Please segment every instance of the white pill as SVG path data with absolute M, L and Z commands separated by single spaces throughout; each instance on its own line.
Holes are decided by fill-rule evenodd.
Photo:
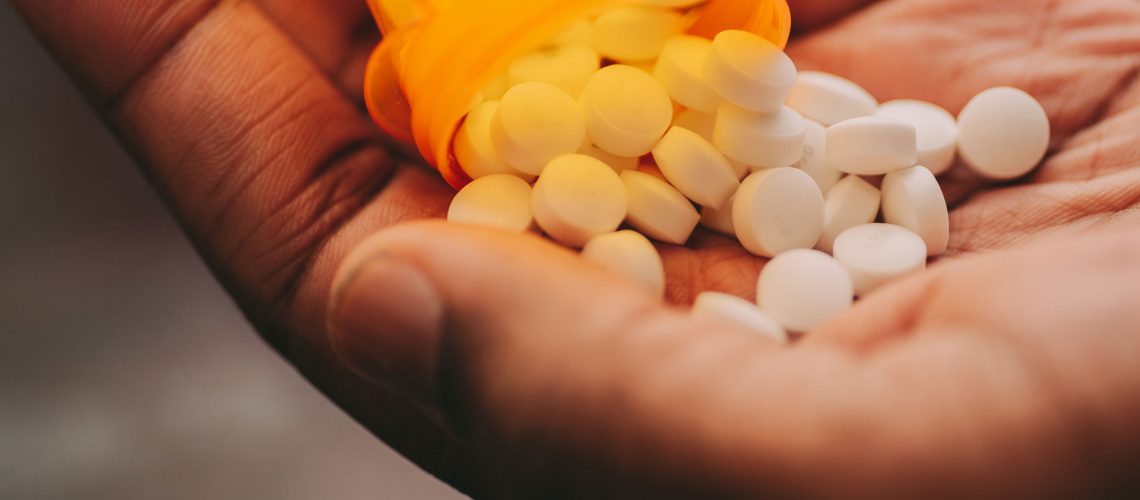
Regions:
M 808 332 L 849 309 L 853 305 L 854 291 L 852 282 L 847 270 L 830 256 L 816 250 L 793 250 L 776 257 L 766 264 L 760 275 L 757 296 L 761 308 L 782 324 L 786 329 L 796 332 Z
M 491 123 L 499 105 L 499 101 L 486 101 L 472 109 L 457 132 L 454 141 L 454 149 L 457 160 L 464 171 L 474 180 L 488 175 L 501 174 L 510 174 L 522 177 L 529 181 L 534 177 L 521 172 L 508 165 L 495 149 L 491 139 Z
M 597 236 L 589 240 L 583 249 L 581 255 L 585 260 L 615 274 L 645 287 L 655 296 L 663 296 L 665 291 L 665 271 L 659 254 L 651 242 L 642 235 L 634 231 L 621 231 Z
M 514 86 L 504 95 L 492 120 L 491 137 L 494 148 L 509 165 L 525 173 L 538 175 L 549 162 L 559 156 L 579 150 L 586 137 L 586 123 L 581 110 L 570 96 L 558 88 L 546 83 L 531 82 Z
M 868 116 L 875 112 L 878 102 L 869 92 L 853 82 L 835 75 L 819 72 L 806 71 L 799 74 L 788 98 L 787 105 L 800 113 L 806 118 L 818 122 L 826 127 L 849 119 Z
M 734 203 L 730 202 L 722 209 L 717 209 L 709 207 L 703 207 L 701 210 L 701 218 L 700 225 L 705 228 L 714 232 L 724 235 L 734 237 L 736 236 L 733 217 L 733 207 Z
M 514 86 L 522 83 L 535 82 L 548 83 L 563 90 L 572 97 L 577 98 L 592 75 L 600 68 L 601 60 L 597 53 L 585 45 L 563 45 L 559 46 L 548 46 L 521 57 L 512 62 L 507 71 L 509 86 Z
M 704 79 L 703 66 L 712 45 L 711 41 L 703 37 L 688 35 L 681 35 L 668 39 L 657 61 L 653 74 L 678 104 L 700 112 L 711 113 L 715 112 L 721 100 L 719 96 Z
M 593 144 L 610 153 L 624 157 L 636 157 L 646 155 L 668 129 L 673 119 L 673 104 L 667 93 L 651 75 L 632 67 L 623 65 L 613 65 L 597 71 L 590 79 L 579 100 L 581 107 L 585 111 L 588 135 Z
M 901 226 L 919 235 L 924 240 L 929 256 L 940 255 L 947 250 L 949 239 L 949 219 L 947 203 L 936 177 L 929 170 L 922 166 L 918 166 L 888 174 L 884 179 L 882 185 L 882 212 L 887 223 Z
M 629 158 L 617 156 L 607 152 L 591 144 L 586 144 L 578 153 L 586 155 L 599 160 L 611 167 L 618 173 L 628 170 L 637 170 L 639 163 L 639 158 L 635 157 Z
M 833 244 L 840 234 L 853 227 L 874 222 L 879 212 L 881 200 L 881 191 L 858 176 L 848 176 L 831 189 L 825 197 L 825 213 L 823 234 L 816 248 L 829 253 L 833 251 Z
M 736 325 L 755 332 L 765 337 L 780 343 L 788 343 L 788 335 L 786 331 L 777 321 L 757 307 L 754 303 L 732 295 L 715 292 L 704 292 L 699 295 L 694 303 L 691 313 L 695 318 L 724 322 Z
M 716 122 L 716 113 L 704 113 L 690 109 L 686 109 L 675 115 L 673 125 L 693 131 L 712 144 L 714 141 L 714 133 Z M 738 179 L 742 179 L 749 174 L 753 170 L 745 163 L 726 157 L 729 163 L 733 168 L 737 175 Z
M 978 174 L 994 180 L 1006 180 L 1018 178 L 1032 171 L 1043 159 L 1048 150 L 1051 134 L 1048 115 L 1038 101 L 1024 91 L 1008 87 L 988 89 L 972 99 L 959 114 L 958 123 L 960 129 L 959 150 L 965 163 Z
M 449 222 L 487 226 L 518 232 L 530 231 L 534 224 L 531 202 L 532 190 L 529 184 L 516 176 L 504 174 L 495 174 L 479 178 L 462 188 L 453 199 L 447 217 Z
M 898 100 L 885 103 L 875 112 L 875 116 L 897 120 L 912 125 L 916 130 L 918 157 L 917 164 L 925 166 L 936 175 L 944 174 L 952 166 L 956 156 L 959 131 L 954 116 L 944 109 L 934 104 L 915 100 Z
M 817 244 L 823 232 L 824 214 L 824 199 L 814 181 L 804 172 L 795 168 L 786 167 L 759 171 L 745 179 L 733 201 L 733 217 L 736 234 L 744 247 L 755 255 L 772 257 L 794 249 L 811 249 Z
M 808 173 L 816 182 L 822 193 L 826 194 L 843 177 L 843 173 L 833 168 L 828 164 L 826 154 L 826 128 L 818 123 L 808 120 L 806 124 L 806 131 L 802 157 L 794 166 Z
M 567 246 L 580 247 L 592 238 L 616 230 L 627 215 L 628 199 L 623 181 L 612 169 L 600 161 L 585 155 L 572 154 L 559 157 L 549 163 L 533 188 L 532 203 L 536 222 L 551 238 Z
M 605 57 L 620 62 L 639 62 L 650 61 L 656 58 L 669 38 L 680 33 L 684 30 L 683 14 L 675 11 L 645 6 L 628 6 L 611 10 L 595 18 L 592 24 L 592 47 Z
M 889 282 L 926 267 L 927 249 L 923 240 L 913 232 L 899 226 L 888 224 L 867 224 L 854 227 L 846 231 L 835 240 L 834 256 L 848 271 L 852 278 L 856 295 L 865 296 L 877 288 Z
M 775 112 L 783 106 L 796 80 L 796 68 L 793 62 L 780 48 L 756 34 L 739 30 L 725 30 L 716 36 L 703 68 L 703 73 L 707 82 L 721 97 L 739 107 L 758 112 Z
M 725 206 L 739 186 L 740 182 L 733 168 L 720 152 L 709 142 L 694 132 L 680 127 L 672 127 L 651 151 L 660 170 L 667 180 L 687 197 L 702 206 L 720 208 Z
M 688 199 L 668 183 L 650 174 L 634 171 L 621 172 L 621 178 L 625 185 L 629 201 L 627 220 L 630 225 L 648 237 L 664 242 L 683 246 L 695 229 L 700 219 L 700 215 Z
M 792 109 L 784 107 L 773 113 L 756 113 L 728 104 L 722 104 L 719 109 L 714 132 L 714 142 L 717 148 L 730 158 L 758 168 L 774 168 L 791 166 L 798 162 L 803 155 L 807 129 L 806 121 Z
M 849 174 L 870 176 L 881 175 L 915 166 L 918 157 L 917 148 L 916 129 L 912 125 L 896 120 L 877 117 L 862 117 L 844 121 L 831 126 L 827 130 L 827 160 L 830 167 Z

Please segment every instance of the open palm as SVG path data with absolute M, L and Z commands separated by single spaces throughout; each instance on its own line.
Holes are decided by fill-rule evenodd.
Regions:
M 854 383 L 919 365 L 941 368 L 932 372 L 952 379 L 965 368 L 943 358 L 958 347 L 1001 365 L 1009 360 L 951 333 L 1002 318 L 964 312 L 990 309 L 963 299 L 997 272 L 1033 273 L 1067 256 L 1087 260 L 1113 259 L 1070 241 L 1049 241 L 1020 254 L 959 262 L 889 289 L 792 351 L 778 354 L 732 333 L 688 335 L 695 327 L 671 312 L 653 310 L 621 285 L 602 294 L 639 342 L 552 335 L 565 326 L 530 324 L 551 339 L 514 341 L 509 352 L 470 349 L 471 361 L 452 368 L 435 392 L 475 394 L 431 397 L 428 405 L 364 380 L 335 356 L 327 333 L 329 294 L 337 267 L 349 252 L 373 233 L 403 221 L 443 215 L 452 193 L 436 175 L 393 152 L 360 109 L 363 64 L 377 40 L 363 0 L 123 0 L 112 6 L 97 0 L 12 0 L 79 83 L 136 157 L 218 276 L 265 337 L 329 396 L 386 441 L 425 468 L 466 491 L 527 492 L 500 480 L 557 488 L 565 495 L 660 488 L 675 491 L 829 493 L 806 475 L 813 466 L 846 464 L 843 453 L 787 453 L 795 444 L 815 443 L 806 435 L 842 420 L 858 445 L 868 445 L 868 429 L 838 406 L 849 397 L 813 390 L 842 376 L 844 388 L 887 406 L 900 388 Z M 1045 166 L 1030 178 L 1011 185 L 985 186 L 960 169 L 944 182 L 954 206 L 950 257 L 1029 244 L 1029 239 L 1140 223 L 1140 146 L 1140 4 L 1132 0 L 1049 1 L 892 0 L 855 10 L 857 2 L 792 1 L 804 29 L 788 49 L 802 69 L 824 69 L 852 78 L 883 100 L 906 97 L 929 100 L 956 112 L 976 92 L 995 85 L 1020 86 L 1042 100 L 1053 122 L 1054 144 Z M 539 288 L 566 274 L 567 294 L 605 281 L 571 284 L 581 265 L 535 241 L 428 225 L 419 228 L 417 248 L 425 262 L 455 260 L 454 281 L 489 261 L 514 266 L 504 279 L 533 277 L 526 271 L 553 275 L 533 283 Z M 685 302 L 702 290 L 722 290 L 750 297 L 762 262 L 722 237 L 701 233 L 688 248 L 664 248 L 672 302 Z M 835 482 L 879 493 L 893 491 L 875 481 L 906 461 L 927 485 L 951 481 L 946 474 L 985 479 L 991 460 L 1025 461 L 1047 474 L 1055 462 L 1027 458 L 1043 450 L 1027 447 L 977 460 L 967 452 L 942 457 L 953 463 L 943 473 L 909 446 L 947 444 L 924 434 L 917 423 L 902 430 L 915 440 L 881 445 L 895 455 L 834 475 Z M 562 390 L 539 374 L 522 384 L 484 366 L 491 358 L 505 365 L 556 347 L 565 359 L 550 369 L 622 386 L 601 391 L 621 398 L 627 413 L 614 423 L 587 389 Z M 730 374 L 754 396 L 791 396 L 759 381 L 775 375 L 804 389 L 796 401 L 776 400 L 777 408 L 725 404 L 724 377 Z M 895 344 L 883 340 L 922 331 L 925 324 L 941 334 L 919 336 L 867 367 L 835 358 Z M 667 404 L 708 409 L 709 420 L 669 413 L 656 422 L 641 410 Z M 1024 293 L 1038 288 L 1012 278 L 991 292 Z M 769 437 L 733 434 L 721 426 L 727 422 L 770 432 Z M 685 387 L 653 392 L 664 377 L 684 372 Z M 893 424 L 935 411 L 914 403 Z M 1140 330 L 1140 319 L 1111 317 L 1104 330 L 1124 324 Z M 1042 332 L 1013 329 L 1004 336 L 1026 342 Z M 1112 283 L 1079 282 L 1067 275 L 1054 277 L 1076 286 L 1112 287 Z M 583 360 L 594 360 L 602 374 L 574 372 Z M 689 455 L 695 465 L 658 457 L 656 453 Z M 582 314 L 605 316 L 601 304 L 581 305 Z M 1000 434 L 990 429 L 952 434 L 981 438 Z M 623 315 L 623 307 L 640 310 L 637 325 Z M 760 373 L 744 353 L 765 357 Z M 572 414 L 585 429 L 571 427 L 559 414 Z M 1054 400 L 1015 400 L 1033 409 Z M 926 391 L 920 375 L 906 394 Z M 1136 389 L 1123 374 L 1112 385 Z M 1134 239 L 1112 242 L 1136 252 Z M 1113 438 L 1136 444 L 1136 433 Z M 685 361 L 717 367 L 707 373 Z M 1098 447 L 1082 456 L 1104 459 Z M 680 431 L 691 438 L 658 439 Z M 1138 351 L 1135 338 L 1119 347 Z M 1120 340 L 1106 334 L 1096 346 Z M 1097 308 L 1098 318 L 1117 309 Z M 721 363 L 731 352 L 739 362 Z

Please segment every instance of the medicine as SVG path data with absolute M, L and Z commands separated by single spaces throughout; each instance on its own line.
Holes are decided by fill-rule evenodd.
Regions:
M 447 219 L 451 223 L 470 224 L 491 227 L 517 232 L 526 232 L 533 228 L 534 222 L 531 204 L 532 189 L 529 184 L 516 176 L 505 174 L 494 174 L 477 179 L 466 186 L 455 196 L 450 206 Z
M 627 220 L 630 225 L 648 237 L 664 242 L 683 246 L 694 231 L 700 220 L 700 215 L 689 200 L 671 185 L 649 174 L 635 171 L 621 172 L 621 178 L 625 185 L 629 201 Z
M 731 201 L 722 209 L 716 209 L 707 207 L 701 208 L 701 220 L 699 224 L 703 227 L 711 231 L 730 237 L 736 237 L 733 218 L 733 204 Z
M 847 120 L 827 128 L 827 163 L 833 168 L 848 174 L 870 176 L 882 175 L 914 166 L 918 159 L 916 130 L 913 126 L 900 121 L 876 117 L 864 117 Z
M 666 42 L 652 73 L 677 103 L 690 109 L 705 113 L 714 113 L 722 100 L 703 78 L 703 66 L 712 45 L 711 41 L 705 38 L 691 35 L 682 35 L 671 38 Z
M 760 335 L 776 342 L 783 344 L 788 342 L 788 335 L 784 328 L 770 316 L 762 311 L 753 303 L 732 295 L 714 292 L 704 292 L 699 295 L 694 303 L 691 313 L 694 318 L 730 323 L 755 332 Z
M 887 223 L 898 225 L 919 235 L 926 244 L 928 256 L 942 255 L 948 248 L 949 236 L 949 216 L 946 200 L 935 176 L 925 167 L 918 166 L 889 174 L 884 179 L 882 185 L 882 212 Z
M 596 236 L 615 231 L 627 215 L 628 199 L 623 182 L 611 168 L 600 161 L 585 155 L 573 154 L 559 157 L 549 163 L 533 187 L 532 206 L 536 222 L 552 239 L 570 247 L 580 248 Z
M 520 176 L 529 182 L 533 180 L 534 176 L 524 174 L 507 164 L 494 148 L 491 138 L 491 123 L 499 105 L 499 101 L 485 101 L 470 111 L 462 125 L 457 132 L 454 141 L 454 149 L 456 158 L 464 172 L 473 179 L 478 179 L 485 176 L 497 174 L 510 174 Z
M 612 154 L 623 157 L 637 157 L 647 154 L 670 127 L 673 117 L 673 104 L 664 88 L 650 75 L 633 67 L 622 65 L 613 65 L 594 72 L 578 102 L 585 113 L 588 135 L 593 144 Z
M 583 249 L 581 255 L 586 261 L 643 286 L 654 296 L 659 297 L 664 295 L 666 282 L 665 270 L 659 254 L 651 242 L 644 236 L 636 232 L 627 230 L 597 236 L 591 239 Z
M 834 258 L 847 269 L 851 276 L 856 295 L 863 297 L 885 284 L 911 273 L 926 269 L 927 249 L 923 240 L 916 234 L 902 227 L 888 224 L 867 224 L 854 227 L 846 231 L 836 239 L 834 247 Z
M 824 199 L 817 186 L 810 176 L 798 169 L 787 167 L 756 172 L 744 180 L 735 196 L 732 207 L 735 232 L 743 246 L 753 254 L 765 257 L 773 257 L 794 249 L 809 249 L 814 247 L 822 237 L 824 218 Z
M 630 158 L 620 157 L 607 152 L 591 144 L 586 144 L 578 153 L 588 155 L 605 163 L 619 173 L 629 170 L 637 170 L 639 163 L 639 158 Z
M 676 11 L 642 6 L 629 6 L 612 10 L 597 17 L 592 24 L 592 47 L 605 57 L 623 63 L 633 63 L 655 60 L 668 39 L 683 32 L 685 28 L 682 14 Z
M 720 208 L 724 207 L 741 184 L 733 168 L 724 157 L 714 146 L 694 132 L 680 127 L 673 127 L 668 132 L 652 150 L 653 157 L 665 178 L 684 195 L 701 206 Z
M 714 133 L 716 122 L 716 113 L 704 113 L 690 109 L 686 109 L 675 115 L 673 125 L 679 127 L 687 129 L 696 133 L 710 143 L 714 143 Z M 750 166 L 744 163 L 725 156 L 726 159 L 733 168 L 737 175 L 737 179 L 742 179 L 748 175 L 753 170 Z
M 824 253 L 813 250 L 795 250 L 783 254 L 770 261 L 761 272 L 758 285 L 758 300 L 761 308 L 788 330 L 795 332 L 808 332 L 848 310 L 853 305 L 854 291 L 852 282 L 847 270 L 838 262 Z
M 787 105 L 794 109 L 806 118 L 828 126 L 850 119 L 872 115 L 878 106 L 877 100 L 863 88 L 853 82 L 838 76 L 820 72 L 806 71 L 798 74 L 798 78 L 789 95 Z
M 557 157 L 578 151 L 586 138 L 586 123 L 580 108 L 570 96 L 558 88 L 546 83 L 532 82 L 518 85 L 508 90 L 500 102 L 491 124 L 491 137 L 494 148 L 509 165 L 527 174 L 539 175 L 550 161 Z
M 714 133 L 714 144 L 728 157 L 760 169 L 785 167 L 793 165 L 802 158 L 807 130 L 807 123 L 800 115 L 790 108 L 780 108 L 773 113 L 758 113 L 739 108 L 729 104 L 724 104 L 719 108 Z
M 590 77 L 600 68 L 601 61 L 598 54 L 585 45 L 563 45 L 559 46 L 548 46 L 521 57 L 512 62 L 507 70 L 508 84 L 512 87 L 523 83 L 534 82 L 548 83 L 562 90 L 572 97 L 578 98 Z
M 897 100 L 882 104 L 874 114 L 879 117 L 897 120 L 912 125 L 916 130 L 918 157 L 917 164 L 925 166 L 936 175 L 941 175 L 950 169 L 956 157 L 959 132 L 954 116 L 944 109 L 934 104 L 915 100 Z
M 793 166 L 802 170 L 812 177 L 820 188 L 821 192 L 825 194 L 841 180 L 844 174 L 830 166 L 827 161 L 826 152 L 826 128 L 812 120 L 807 120 L 803 153 L 799 161 Z
M 797 71 L 794 63 L 780 48 L 756 34 L 739 30 L 725 30 L 716 36 L 703 68 L 704 79 L 723 99 L 741 108 L 756 112 L 772 113 L 782 109 L 797 78 Z
M 1028 174 L 1044 159 L 1049 146 L 1051 134 L 1048 116 L 1039 102 L 1026 92 L 1011 87 L 1000 87 L 987 90 L 972 99 L 964 108 L 957 119 L 960 130 L 959 151 L 966 164 L 979 175 L 994 180 L 1011 180 Z
M 881 199 L 881 194 L 879 190 L 858 176 L 848 176 L 829 191 L 825 198 L 825 218 L 823 234 L 817 248 L 825 252 L 831 253 L 833 249 L 833 244 L 840 234 L 854 227 L 874 222 L 879 212 Z

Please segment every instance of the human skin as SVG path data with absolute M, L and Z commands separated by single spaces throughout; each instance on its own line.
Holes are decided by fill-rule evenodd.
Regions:
M 482 497 L 799 496 L 881 497 L 885 496 L 1058 497 L 1137 494 L 1140 450 L 1140 217 L 1140 3 L 1130 0 L 894 0 L 875 3 L 810 1 L 792 2 L 800 28 L 789 50 L 801 68 L 834 71 L 861 83 L 882 100 L 919 97 L 957 111 L 979 90 L 1013 84 L 1039 97 L 1053 122 L 1054 144 L 1041 170 L 1017 182 L 988 187 L 959 170 L 943 182 L 953 207 L 951 249 L 929 272 L 887 287 L 788 349 L 725 325 L 698 323 L 538 238 L 430 223 L 391 225 L 443 215 L 452 192 L 434 174 L 390 148 L 361 110 L 362 67 L 376 38 L 362 0 L 11 0 L 88 96 L 170 206 L 198 250 L 264 337 L 328 396 L 388 444 L 463 492 Z M 688 248 L 662 247 L 674 305 L 710 289 L 751 297 L 762 262 L 725 239 L 700 233 Z

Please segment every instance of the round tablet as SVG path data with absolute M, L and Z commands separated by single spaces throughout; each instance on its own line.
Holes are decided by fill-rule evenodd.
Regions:
M 672 127 L 652 150 L 653 157 L 662 173 L 668 181 L 687 197 L 702 206 L 720 208 L 725 206 L 741 183 L 733 168 L 724 157 L 714 146 L 694 132 L 680 127 Z
M 780 343 L 788 343 L 788 335 L 784 328 L 773 318 L 761 310 L 753 303 L 732 295 L 715 292 L 704 292 L 699 295 L 693 305 L 691 312 L 692 316 L 696 318 L 730 323 L 755 332 L 765 337 Z
M 822 72 L 806 71 L 798 74 L 797 80 L 788 97 L 787 105 L 800 113 L 806 118 L 828 126 L 853 118 L 868 116 L 875 112 L 878 102 L 869 92 L 853 82 L 838 76 Z
M 553 45 L 567 45 L 580 44 L 590 46 L 592 42 L 591 38 L 592 34 L 592 28 L 590 20 L 582 18 L 576 21 L 565 29 L 563 32 L 553 38 L 550 42 Z
M 491 123 L 491 137 L 493 146 L 509 165 L 527 174 L 538 175 L 549 162 L 559 156 L 577 151 L 586 139 L 586 122 L 581 110 L 570 96 L 558 88 L 546 83 L 531 82 L 514 86 L 504 94 Z
M 491 138 L 491 123 L 499 105 L 499 101 L 486 101 L 472 109 L 457 132 L 454 141 L 454 149 L 456 158 L 464 172 L 473 179 L 495 174 L 511 174 L 533 180 L 533 176 L 524 174 L 507 164 L 494 148 Z
M 846 231 L 836 239 L 834 249 L 835 259 L 847 269 L 852 278 L 856 295 L 865 296 L 877 288 L 889 282 L 926 267 L 927 249 L 923 240 L 916 234 L 899 226 L 888 224 L 867 224 L 854 227 Z
M 645 287 L 652 294 L 659 297 L 664 295 L 666 275 L 660 256 L 651 242 L 642 235 L 633 231 L 621 231 L 597 236 L 589 240 L 583 249 L 581 255 L 585 260 L 612 273 L 626 278 Z
M 718 209 L 707 207 L 701 208 L 701 218 L 700 225 L 705 228 L 714 232 L 724 235 L 734 237 L 736 236 L 734 225 L 732 208 L 734 203 L 730 202 L 722 209 Z
M 814 181 L 803 171 L 789 167 L 758 171 L 744 180 L 733 201 L 733 226 L 742 245 L 753 254 L 766 257 L 772 257 L 794 249 L 810 249 L 817 244 L 823 232 L 824 214 L 824 199 Z
M 895 100 L 883 104 L 876 110 L 875 116 L 897 120 L 912 125 L 916 130 L 918 157 L 917 164 L 925 166 L 936 175 L 942 175 L 952 166 L 957 153 L 958 127 L 954 117 L 948 111 L 934 104 L 915 100 Z
M 668 92 L 674 101 L 687 108 L 701 112 L 710 113 L 715 112 L 720 102 L 720 98 L 703 78 L 703 65 L 711 48 L 712 42 L 706 38 L 689 35 L 680 35 L 669 39 L 665 44 L 652 73 Z
M 794 63 L 780 48 L 756 34 L 739 30 L 727 30 L 721 32 L 714 38 L 712 47 L 703 67 L 703 73 L 706 81 L 723 99 L 745 109 L 758 112 L 775 112 L 783 106 L 796 80 L 797 73 Z
M 578 101 L 585 112 L 588 135 L 593 144 L 612 154 L 624 157 L 637 157 L 646 154 L 668 129 L 673 119 L 673 104 L 664 88 L 650 75 L 633 67 L 622 65 L 613 65 L 594 72 Z
M 862 117 L 844 121 L 831 126 L 827 130 L 827 160 L 830 167 L 849 174 L 870 176 L 881 175 L 914 166 L 918 159 L 916 129 L 912 125 L 896 120 L 877 117 Z
M 803 156 L 807 130 L 806 121 L 795 111 L 787 107 L 779 108 L 775 113 L 757 113 L 728 104 L 722 104 L 718 110 L 714 134 L 714 142 L 717 148 L 730 158 L 758 168 L 774 168 L 791 166 L 798 162 Z
M 825 197 L 825 212 L 823 233 L 817 248 L 828 253 L 832 253 L 834 241 L 840 234 L 853 227 L 874 222 L 879 212 L 881 199 L 881 194 L 879 190 L 858 176 L 848 176 L 831 189 Z
M 521 57 L 512 62 L 507 70 L 508 82 L 511 87 L 523 83 L 536 82 L 548 83 L 562 90 L 576 99 L 590 78 L 600 67 L 601 60 L 598 54 L 585 45 L 556 45 L 542 48 Z
M 499 101 L 509 88 L 507 81 L 507 77 L 505 73 L 500 73 L 484 84 L 480 92 L 484 100 L 489 101 Z
M 714 141 L 714 133 L 716 121 L 716 113 L 705 113 L 689 109 L 685 109 L 675 115 L 673 125 L 693 131 L 712 144 Z M 733 168 L 737 175 L 738 179 L 742 179 L 749 174 L 753 170 L 750 166 L 743 162 L 726 157 L 729 163 Z
M 578 153 L 586 155 L 599 160 L 611 167 L 618 173 L 628 170 L 637 170 L 640 159 L 636 157 L 630 158 L 620 157 L 607 152 L 591 144 L 586 144 Z
M 833 168 L 828 164 L 826 154 L 826 128 L 816 122 L 807 120 L 806 125 L 805 141 L 803 149 L 803 154 L 799 161 L 793 166 L 804 171 L 815 180 L 822 193 L 827 193 L 843 177 L 843 173 Z
M 1048 115 L 1038 101 L 1024 91 L 1008 87 L 988 89 L 972 99 L 959 114 L 958 123 L 960 129 L 959 150 L 965 163 L 978 174 L 994 180 L 1006 180 L 1018 178 L 1030 172 L 1041 162 L 1047 153 L 1051 133 Z
M 760 275 L 757 294 L 760 307 L 788 330 L 796 332 L 808 332 L 849 309 L 853 305 L 854 291 L 852 281 L 846 269 L 838 262 L 826 254 L 813 250 L 794 250 L 776 257 L 766 264 Z
M 669 38 L 684 31 L 683 15 L 679 12 L 658 8 L 637 5 L 613 9 L 595 18 L 592 24 L 591 40 L 593 48 L 606 58 L 621 62 L 635 62 L 650 61 L 656 58 Z
M 531 205 L 531 186 L 526 182 L 513 175 L 501 174 L 493 174 L 478 179 L 468 184 L 458 192 L 451 203 L 447 218 L 449 222 L 493 227 L 518 232 L 530 231 L 534 223 Z
M 585 155 L 572 154 L 559 157 L 549 163 L 533 188 L 532 205 L 536 222 L 551 238 L 567 246 L 580 247 L 593 237 L 615 231 L 627 215 L 628 200 L 624 184 L 616 173 L 604 163 Z
M 689 200 L 672 186 L 650 174 L 634 171 L 621 172 L 621 178 L 625 185 L 629 201 L 627 220 L 630 225 L 645 235 L 656 240 L 677 245 L 684 245 L 695 229 L 700 219 L 700 215 Z
M 948 209 L 944 195 L 935 176 L 925 167 L 918 166 L 888 174 L 884 179 L 882 185 L 882 211 L 885 221 L 905 228 L 919 235 L 925 242 L 928 256 L 935 256 L 944 253 L 948 246 L 950 231 Z

